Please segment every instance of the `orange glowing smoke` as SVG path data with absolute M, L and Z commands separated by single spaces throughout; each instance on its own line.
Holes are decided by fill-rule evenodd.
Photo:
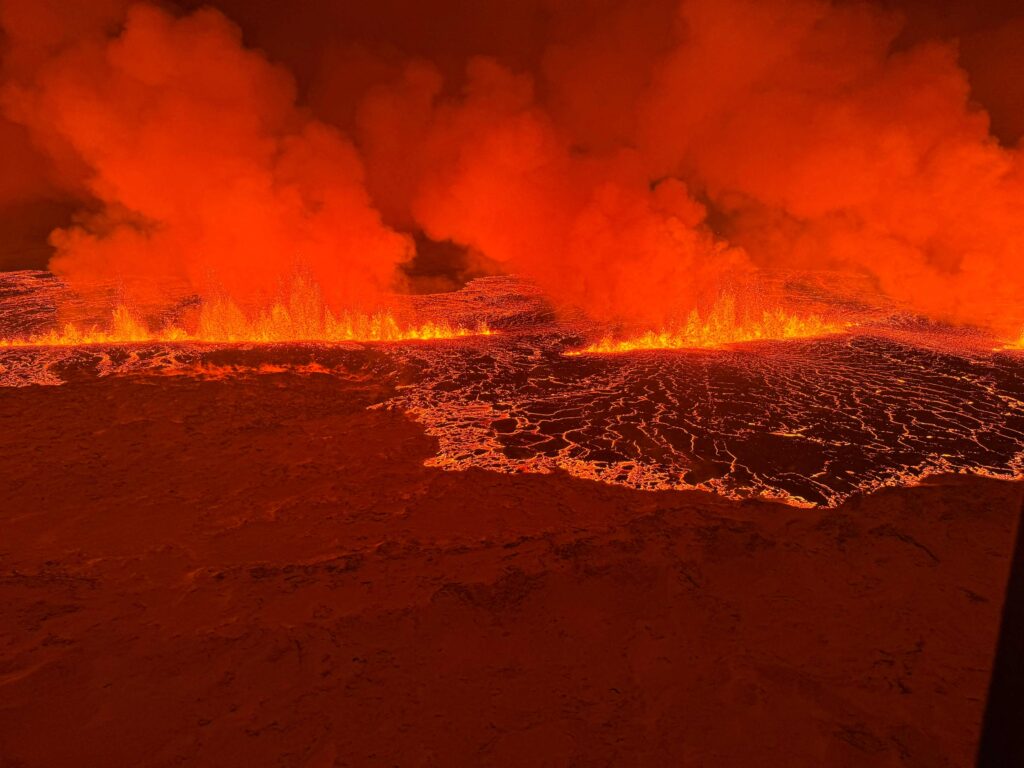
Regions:
M 1019 337 L 1004 344 L 996 348 L 997 351 L 1024 351 L 1024 329 L 1022 329 Z
M 153 4 L 106 2 L 114 16 L 100 15 L 102 2 L 0 0 L 0 21 L 9 40 L 0 103 L 9 118 L 29 127 L 36 143 L 51 155 L 62 184 L 88 203 L 69 225 L 52 231 L 49 241 L 56 250 L 49 268 L 74 287 L 107 281 L 119 282 L 131 302 L 159 300 L 164 285 L 180 285 L 207 298 L 222 293 L 241 303 L 269 303 L 283 278 L 300 268 L 318 282 L 330 306 L 365 308 L 401 284 L 397 267 L 412 256 L 412 239 L 383 225 L 366 191 L 359 152 L 340 130 L 314 118 L 297 104 L 296 85 L 290 73 L 242 44 L 241 30 L 212 8 L 179 17 Z M 94 27 L 83 21 L 100 13 Z
M 557 302 L 578 306 L 597 319 L 659 329 L 757 269 L 829 269 L 870 276 L 879 291 L 934 319 L 978 325 L 1004 335 L 1024 321 L 1024 273 L 1019 266 L 1024 247 L 1024 150 L 995 140 L 951 39 L 909 43 L 891 3 L 826 0 L 612 0 L 586 6 L 565 2 L 563 25 L 544 51 L 542 64 L 530 72 L 500 57 L 470 59 L 461 78 L 417 62 L 363 99 L 355 131 L 366 162 L 368 189 L 391 220 L 414 223 L 434 239 L 455 241 L 537 281 Z
M 134 305 L 157 300 L 147 286 L 181 285 L 206 299 L 224 294 L 242 306 L 265 305 L 282 279 L 298 266 L 319 282 L 331 309 L 371 310 L 381 295 L 406 287 L 416 240 L 457 244 L 479 268 L 524 275 L 544 288 L 556 306 L 580 308 L 598 321 L 657 330 L 714 299 L 723 289 L 763 269 L 828 269 L 869 276 L 880 292 L 931 318 L 985 327 L 1003 338 L 1015 334 L 1024 320 L 1024 151 L 1016 137 L 996 139 L 953 38 L 910 33 L 898 8 L 920 0 L 524 0 L 468 7 L 464 2 L 304 3 L 302 14 L 283 4 L 216 0 L 190 14 L 178 3 L 129 0 L 0 0 L 0 112 L 16 131 L 0 129 L 0 137 L 18 137 L 46 162 L 19 164 L 18 178 L 42 175 L 78 212 L 52 229 L 50 268 L 69 284 L 118 281 Z M 1014 51 L 1020 25 L 1006 32 L 1001 50 Z M 1000 81 L 1021 77 L 997 56 Z M 287 45 L 263 45 L 276 31 L 291 39 Z M 746 327 L 732 339 L 764 337 Z
M 759 318 L 743 318 L 737 310 L 735 299 L 730 296 L 723 296 L 706 316 L 702 316 L 697 310 L 693 310 L 684 324 L 660 331 L 650 331 L 623 339 L 616 339 L 609 335 L 583 349 L 569 354 L 605 354 L 649 350 L 684 349 L 714 349 L 733 344 L 758 341 L 804 339 L 844 333 L 851 325 L 827 321 L 816 315 L 802 316 L 788 313 L 779 308 L 764 311 Z
M 156 342 L 246 343 L 323 342 L 395 342 L 451 339 L 475 335 L 489 335 L 493 333 L 485 322 L 470 328 L 443 320 L 417 323 L 402 323 L 391 312 L 334 314 L 323 301 L 317 288 L 305 281 L 296 281 L 287 300 L 277 302 L 268 308 L 248 312 L 228 298 L 202 302 L 191 331 L 173 323 L 153 331 L 123 304 L 113 310 L 110 325 L 105 328 L 83 328 L 70 323 L 56 330 L 23 338 L 0 340 L 0 347 L 62 346 Z

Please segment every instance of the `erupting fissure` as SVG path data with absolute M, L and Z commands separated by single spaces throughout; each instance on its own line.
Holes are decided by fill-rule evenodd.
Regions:
M 84 327 L 72 323 L 44 332 L 18 338 L 0 339 L 0 347 L 63 346 L 156 342 L 245 343 L 324 342 L 394 342 L 450 339 L 476 335 L 491 335 L 492 331 L 485 321 L 469 327 L 443 319 L 418 322 L 403 322 L 390 311 L 334 313 L 323 301 L 316 287 L 304 281 L 296 281 L 287 300 L 274 303 L 269 307 L 249 313 L 229 297 L 203 301 L 192 323 L 170 323 L 154 331 L 124 304 L 116 307 L 106 328 L 96 326 Z
M 839 334 L 848 331 L 852 324 L 829 321 L 817 315 L 796 315 L 779 308 L 763 311 L 760 316 L 746 316 L 737 309 L 736 300 L 731 296 L 722 296 L 705 316 L 693 309 L 684 324 L 656 331 L 652 330 L 620 339 L 607 335 L 583 349 L 567 353 L 571 355 L 592 354 L 609 354 L 648 350 L 693 349 L 714 349 L 733 344 L 761 341 L 803 339 Z

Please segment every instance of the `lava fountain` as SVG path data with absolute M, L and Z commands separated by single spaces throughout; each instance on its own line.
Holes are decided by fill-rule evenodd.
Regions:
M 732 295 L 722 295 L 705 317 L 696 309 L 692 310 L 685 322 L 664 330 L 650 330 L 620 339 L 608 334 L 583 349 L 567 353 L 571 355 L 590 354 L 613 354 L 640 351 L 682 349 L 714 349 L 729 345 L 752 342 L 808 339 L 844 333 L 851 327 L 850 323 L 828 321 L 815 314 L 794 314 L 779 308 L 761 311 L 760 315 L 738 312 L 736 300 Z
M 123 304 L 113 308 L 107 326 L 66 323 L 56 328 L 20 337 L 0 338 L 0 348 L 133 344 L 138 343 L 203 343 L 207 344 L 317 342 L 323 343 L 428 341 L 492 334 L 486 322 L 481 321 L 471 328 L 451 323 L 443 318 L 414 322 L 400 322 L 391 311 L 384 310 L 371 314 L 356 312 L 334 313 L 325 303 L 317 286 L 307 280 L 295 279 L 287 300 L 275 302 L 267 308 L 247 311 L 229 298 L 217 298 L 201 301 L 190 329 L 187 325 L 167 324 L 155 330 Z

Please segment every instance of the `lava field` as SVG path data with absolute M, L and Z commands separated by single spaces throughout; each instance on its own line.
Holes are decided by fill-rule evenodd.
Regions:
M 847 333 L 819 338 L 735 344 L 719 349 L 639 351 L 621 354 L 576 354 L 599 331 L 580 318 L 559 318 L 535 289 L 515 278 L 477 279 L 459 292 L 409 298 L 416 312 L 470 325 L 484 320 L 497 332 L 490 336 L 387 344 L 239 344 L 153 343 L 13 348 L 0 350 L 0 383 L 7 387 L 72 384 L 83 377 L 192 375 L 202 377 L 247 376 L 290 370 L 306 375 L 371 376 L 389 384 L 391 396 L 370 407 L 401 409 L 438 440 L 439 452 L 427 464 L 449 470 L 479 467 L 500 472 L 556 472 L 639 489 L 702 489 L 733 498 L 766 498 L 801 506 L 836 506 L 851 496 L 885 486 L 912 485 L 932 474 L 964 472 L 999 478 L 1019 478 L 1024 465 L 1024 357 L 1013 351 L 997 351 L 981 337 L 831 297 L 852 320 Z M 0 288 L 1 337 L 52 323 L 61 287 L 44 273 L 10 273 Z M 792 295 L 821 303 L 823 290 L 813 279 L 787 279 Z

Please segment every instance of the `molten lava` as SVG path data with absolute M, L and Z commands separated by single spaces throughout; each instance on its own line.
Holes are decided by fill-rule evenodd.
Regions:
M 206 381 L 281 376 L 298 392 L 319 376 L 370 383 L 375 407 L 401 410 L 437 441 L 437 452 L 426 464 L 448 470 L 481 469 L 500 472 L 564 472 L 574 477 L 647 490 L 703 489 L 726 497 L 775 499 L 796 506 L 837 506 L 850 496 L 890 486 L 915 485 L 934 473 L 963 472 L 1009 479 L 1024 477 L 1024 368 L 1019 354 L 995 354 L 965 343 L 961 328 L 929 325 L 886 307 L 876 308 L 829 289 L 828 276 L 787 274 L 763 289 L 757 315 L 727 301 L 676 333 L 682 344 L 723 346 L 680 354 L 564 354 L 579 338 L 598 338 L 602 332 L 585 316 L 559 316 L 535 285 L 507 277 L 480 278 L 457 292 L 394 299 L 392 315 L 344 317 L 329 313 L 312 294 L 299 293 L 262 312 L 246 313 L 232 302 L 211 300 L 168 322 L 140 322 L 141 315 L 120 308 L 102 333 L 45 332 L 47 319 L 59 311 L 82 313 L 81 302 L 60 283 L 41 273 L 0 273 L 0 337 L 21 339 L 0 348 L 0 392 L 28 386 L 73 386 L 90 378 L 145 377 L 159 387 L 168 375 Z M 447 343 L 389 344 L 372 350 L 356 344 L 224 344 L 229 341 L 437 338 L 438 329 L 465 337 Z M 730 342 L 784 338 L 832 333 L 813 343 L 778 343 L 735 349 Z M 469 335 L 479 320 L 501 329 L 500 335 Z M 401 323 L 404 317 L 446 319 L 431 326 Z M 195 339 L 220 344 L 160 343 Z M 121 340 L 156 343 L 117 344 Z
M 686 322 L 675 327 L 658 331 L 650 331 L 623 339 L 616 339 L 609 335 L 581 350 L 568 353 L 572 355 L 589 354 L 610 354 L 646 350 L 687 349 L 716 349 L 732 344 L 759 341 L 813 338 L 844 333 L 851 325 L 828 321 L 816 315 L 798 315 L 789 313 L 780 308 L 763 311 L 759 317 L 739 312 L 734 297 L 724 295 L 704 317 L 695 309 L 690 314 Z
M 124 304 L 114 308 L 108 327 L 82 327 L 70 322 L 57 329 L 18 338 L 0 339 L 0 347 L 67 346 L 161 342 L 237 343 L 338 342 L 393 342 L 449 339 L 493 333 L 486 322 L 481 322 L 472 328 L 452 323 L 444 319 L 419 322 L 401 322 L 390 310 L 373 313 L 352 312 L 334 313 L 324 303 L 316 286 L 297 279 L 287 300 L 273 303 L 270 307 L 248 312 L 231 299 L 223 298 L 203 301 L 192 323 L 169 323 L 154 331 Z
M 996 351 L 1024 351 L 1024 329 L 1022 329 L 1019 337 L 1014 340 L 1009 341 L 1002 345 L 996 348 Z

